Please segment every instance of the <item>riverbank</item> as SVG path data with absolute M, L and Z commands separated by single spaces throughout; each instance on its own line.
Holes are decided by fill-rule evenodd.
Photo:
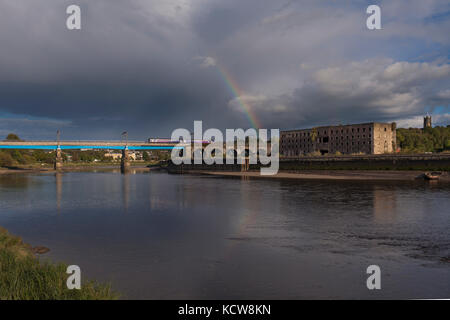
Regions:
M 386 181 L 412 181 L 420 179 L 423 180 L 424 171 L 378 171 L 344 170 L 307 170 L 303 172 L 297 172 L 279 171 L 276 175 L 268 176 L 262 176 L 259 171 L 237 172 L 213 171 L 191 171 L 188 173 L 198 174 L 231 177 L 254 178 L 275 179 L 284 179 L 327 180 L 339 180 Z M 450 182 L 450 175 L 447 173 L 443 173 L 439 180 L 440 181 Z
M 0 174 L 7 174 L 26 173 L 32 173 L 47 172 L 54 171 L 54 170 L 47 168 L 0 168 Z
M 37 258 L 33 252 L 33 248 L 28 244 L 24 243 L 20 237 L 14 236 L 8 233 L 6 229 L 0 227 L 0 300 L 106 300 L 117 299 L 118 295 L 111 290 L 110 286 L 91 281 L 82 282 L 82 286 L 80 290 L 69 290 L 66 285 L 68 274 L 66 273 L 67 265 L 61 263 L 55 264 Z
M 115 163 L 107 164 L 77 164 L 65 165 L 61 168 L 61 172 L 91 171 L 104 170 L 111 170 L 115 169 L 120 170 L 120 164 Z M 34 173 L 38 173 L 55 172 L 52 166 L 18 166 L 16 167 L 9 167 L 11 168 L 0 167 L 0 174 Z M 160 167 L 154 167 L 150 168 L 145 164 L 138 163 L 140 164 L 134 164 L 129 168 L 134 172 L 146 172 L 152 170 L 160 170 Z

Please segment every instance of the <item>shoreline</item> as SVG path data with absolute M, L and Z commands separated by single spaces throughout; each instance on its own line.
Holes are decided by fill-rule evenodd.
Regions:
M 185 174 L 195 174 L 215 176 L 268 179 L 309 180 L 337 180 L 360 181 L 419 181 L 424 180 L 423 175 L 425 171 L 415 170 L 327 170 L 315 170 L 289 171 L 279 171 L 276 175 L 268 176 L 262 176 L 259 171 L 249 171 L 245 172 L 229 171 L 190 170 L 185 172 Z M 54 173 L 58 172 L 51 168 L 34 168 L 0 168 L 0 175 L 6 174 L 37 173 Z M 109 165 L 88 166 L 80 165 L 62 168 L 61 173 L 68 172 L 90 171 L 103 170 L 120 170 L 120 167 Z M 135 173 L 138 172 L 164 171 L 164 168 L 157 167 L 151 168 L 144 166 L 137 166 L 129 168 Z M 443 172 L 438 181 L 445 182 L 450 182 L 450 172 Z
M 413 170 L 407 171 L 394 171 L 352 170 L 306 170 L 303 172 L 299 172 L 279 171 L 276 175 L 268 176 L 262 176 L 259 171 L 237 172 L 205 171 L 198 170 L 196 171 L 190 171 L 186 173 L 228 177 L 254 178 L 265 179 L 318 180 L 344 180 L 375 181 L 425 181 L 423 178 L 424 171 L 417 171 Z M 450 175 L 446 172 L 444 172 L 438 181 L 445 182 L 450 182 Z
M 114 300 L 120 297 L 118 293 L 111 289 L 110 283 L 102 283 L 88 279 L 82 282 L 84 283 L 79 290 L 72 290 L 67 287 L 66 282 L 68 278 L 67 269 L 68 265 L 61 262 L 54 262 L 37 256 L 50 250 L 42 246 L 32 247 L 30 244 L 23 242 L 22 238 L 11 234 L 4 228 L 0 226 L 0 284 L 0 300 Z
M 79 165 L 63 167 L 60 171 L 56 171 L 56 170 L 50 167 L 46 167 L 40 168 L 36 167 L 20 167 L 8 168 L 0 167 L 0 175 L 5 174 L 28 173 L 54 173 L 58 172 L 62 173 L 67 172 L 92 171 L 97 170 L 120 170 L 120 166 L 106 164 L 104 165 Z M 145 172 L 155 170 L 146 166 L 138 165 L 136 166 L 131 166 L 130 169 L 137 172 Z

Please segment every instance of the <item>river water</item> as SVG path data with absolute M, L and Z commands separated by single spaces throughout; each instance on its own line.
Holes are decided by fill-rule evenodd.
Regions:
M 81 266 L 82 278 L 107 281 L 127 299 L 217 299 L 416 298 L 450 298 L 450 184 L 415 182 L 309 181 L 266 180 L 184 175 L 170 175 L 163 173 L 142 173 L 122 175 L 115 171 L 0 175 L 0 225 L 32 244 L 47 246 L 52 250 L 40 258 Z M 381 270 L 381 290 L 368 290 L 366 284 L 368 265 L 378 265 Z

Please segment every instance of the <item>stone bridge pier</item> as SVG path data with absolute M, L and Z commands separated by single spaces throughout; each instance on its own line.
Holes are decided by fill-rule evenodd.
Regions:
M 128 148 L 126 148 L 122 150 L 121 167 L 121 173 L 128 173 L 130 169 L 130 161 L 129 152 Z
M 54 168 L 56 171 L 60 171 L 62 168 L 63 164 L 63 160 L 61 150 L 62 149 L 58 147 L 56 150 L 55 160 L 54 164 Z

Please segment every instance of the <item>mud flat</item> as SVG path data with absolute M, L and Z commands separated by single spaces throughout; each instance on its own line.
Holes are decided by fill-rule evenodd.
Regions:
M 283 171 L 271 176 L 262 176 L 259 171 L 239 172 L 202 171 L 190 171 L 190 173 L 219 176 L 236 177 L 262 178 L 265 179 L 298 179 L 321 180 L 362 180 L 366 181 L 370 180 L 393 181 L 406 181 L 423 180 L 424 171 L 371 171 L 335 170 L 310 170 L 299 173 Z M 448 172 L 443 172 L 439 180 L 440 181 L 450 182 L 450 176 Z

